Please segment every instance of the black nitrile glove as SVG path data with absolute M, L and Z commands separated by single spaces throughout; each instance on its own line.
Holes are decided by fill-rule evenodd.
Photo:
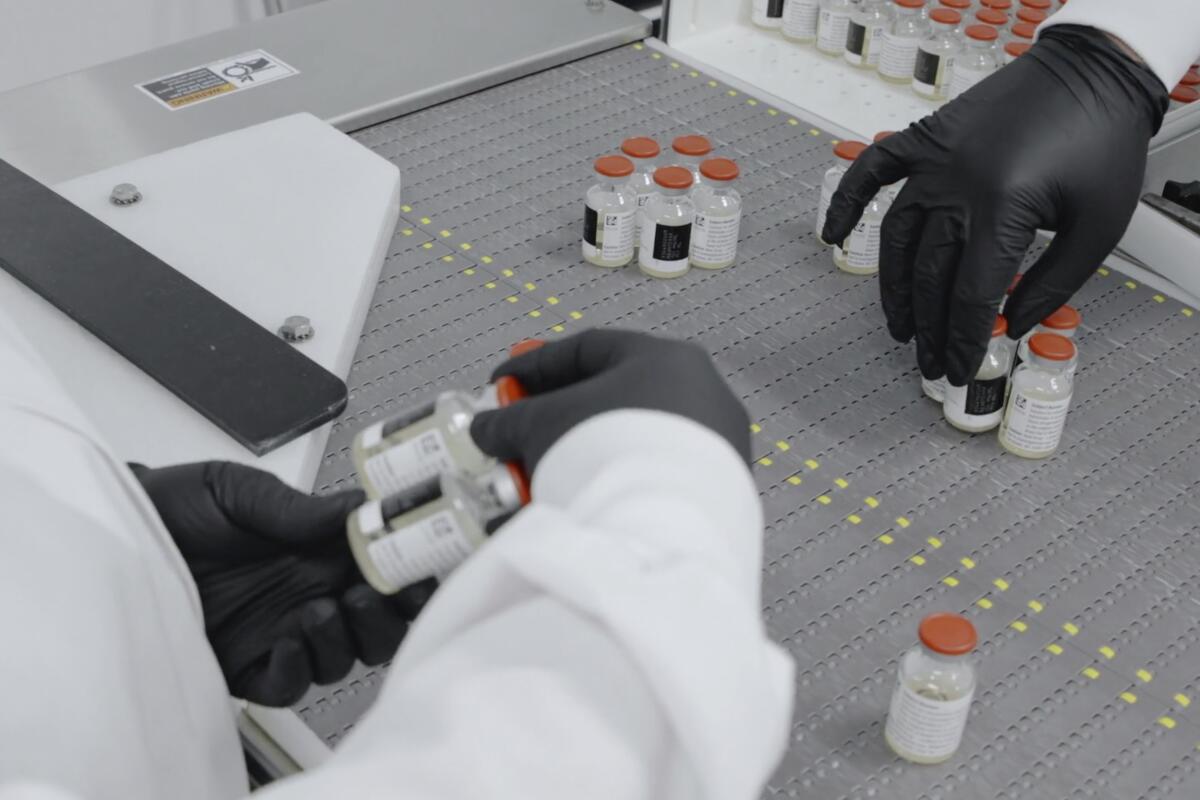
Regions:
M 1032 49 L 932 115 L 869 148 L 852 165 L 832 199 L 822 237 L 826 242 L 844 242 L 879 187 L 909 178 L 882 225 L 880 289 L 890 334 L 900 342 L 917 337 L 920 371 L 931 380 L 945 374 L 952 385 L 963 385 L 976 374 L 984 356 L 998 307 L 1038 228 L 1058 232 L 1052 244 L 1025 276 L 1005 306 L 1011 337 L 1022 335 L 1073 295 L 1121 239 L 1138 201 L 1150 139 L 1159 126 L 1168 103 L 1166 90 L 1152 72 L 1129 57 L 1106 35 L 1091 28 L 1063 25 L 1046 30 Z
M 233 695 L 265 705 L 282 706 L 296 702 L 312 683 L 331 683 L 345 676 L 357 658 L 370 666 L 390 659 L 407 631 L 406 617 L 415 614 L 432 589 L 421 583 L 392 598 L 385 598 L 365 584 L 349 550 L 345 532 L 346 516 L 365 499 L 357 489 L 319 498 L 294 490 L 269 473 L 230 462 L 205 462 L 154 469 L 131 465 L 188 565 L 200 594 L 207 635 Z
M 521 462 L 532 475 L 542 457 L 559 438 L 581 422 L 608 411 L 626 408 L 658 410 L 685 416 L 717 432 L 731 443 L 744 460 L 750 460 L 749 420 L 745 410 L 716 369 L 709 355 L 697 345 L 625 330 L 588 330 L 548 344 L 507 361 L 494 372 L 493 379 L 508 375 L 518 379 L 531 396 L 508 407 L 476 415 L 470 433 L 481 450 L 501 460 Z

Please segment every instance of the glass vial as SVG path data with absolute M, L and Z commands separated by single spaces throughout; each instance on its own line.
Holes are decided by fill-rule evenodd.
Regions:
M 938 8 L 930 13 L 930 35 L 919 43 L 911 83 L 914 92 L 927 99 L 940 100 L 945 98 L 956 57 L 963 48 L 957 30 L 962 18 L 958 12 L 947 8 Z
M 621 145 L 622 154 L 629 158 L 636 168 L 629 179 L 629 185 L 637 195 L 637 211 L 635 215 L 635 233 L 634 244 L 635 248 L 640 244 L 641 232 L 644 222 L 644 207 L 650 196 L 655 190 L 653 179 L 653 172 L 655 168 L 655 160 L 660 154 L 660 147 L 654 139 L 647 137 L 633 137 L 625 140 Z
M 929 379 L 922 376 L 921 382 L 922 390 L 925 396 L 939 404 L 943 404 L 948 386 L 948 382 L 944 376 L 936 379 Z
M 779 29 L 782 24 L 785 0 L 752 0 L 751 7 L 751 19 L 754 24 L 767 29 Z
M 865 207 L 862 215 L 845 241 L 834 246 L 833 261 L 840 270 L 854 275 L 870 275 L 878 272 L 879 266 L 882 222 L 890 206 L 890 193 L 881 189 Z
M 1050 333 L 1074 340 L 1082 319 L 1080 313 L 1073 307 L 1069 305 L 1064 305 L 1045 318 L 1019 341 L 1014 359 L 1013 370 L 1029 359 L 1029 338 L 1038 333 Z M 1074 362 L 1071 369 L 1073 373 L 1074 367 Z
M 839 57 L 844 53 L 850 17 L 856 4 L 850 0 L 820 0 L 817 30 L 817 49 L 827 55 Z
M 819 240 L 823 242 L 822 235 L 831 199 L 851 163 L 868 147 L 865 143 L 854 141 L 842 141 L 833 147 L 834 154 L 839 160 L 825 173 L 818 204 L 816 218 L 815 234 Z
M 694 206 L 688 193 L 693 183 L 692 172 L 680 165 L 658 168 L 653 175 L 658 189 L 645 205 L 645 222 L 638 258 L 639 267 L 643 273 L 658 278 L 673 278 L 688 272 L 691 237 L 694 217 Z
M 854 66 L 866 69 L 874 69 L 878 65 L 887 32 L 894 19 L 893 6 L 888 0 L 867 0 L 852 10 L 848 27 L 843 58 Z M 957 0 L 964 3 L 968 0 Z
M 1018 456 L 1034 459 L 1048 457 L 1056 451 L 1060 443 L 1073 391 L 1072 366 L 1077 352 L 1072 340 L 1054 334 L 1039 333 L 1030 337 L 1028 349 L 1029 359 L 1018 367 L 1012 376 L 1012 384 L 999 436 L 1001 446 Z
M 633 163 L 625 156 L 605 156 L 596 160 L 594 167 L 599 181 L 589 188 L 586 195 L 582 250 L 583 259 L 594 265 L 604 267 L 622 267 L 633 259 L 638 200 L 635 191 L 627 184 L 635 169 Z
M 1011 63 L 1031 49 L 1031 45 L 1027 43 L 1018 41 L 1010 41 L 1005 44 L 1003 49 L 1004 53 L 1003 58 L 1004 65 Z
M 470 436 L 471 422 L 477 413 L 509 405 L 526 396 L 518 381 L 509 377 L 502 377 L 476 394 L 460 391 L 444 392 L 431 402 L 424 403 L 366 428 L 357 435 L 352 445 L 352 454 L 362 487 L 369 497 L 378 498 L 402 491 L 436 474 L 456 471 L 472 474 L 484 473 L 495 461 L 478 449 Z
M 911 83 L 920 42 L 928 36 L 930 31 L 929 24 L 923 14 L 924 0 L 895 0 L 896 16 L 888 32 L 880 58 L 878 68 L 880 75 L 883 79 L 893 83 Z
M 944 396 L 943 411 L 945 419 L 954 427 L 969 433 L 978 433 L 994 429 L 1000 424 L 1005 405 L 1007 383 L 1012 359 L 1012 349 L 1007 335 L 1007 322 L 1003 316 L 998 316 L 995 322 L 985 358 L 974 378 L 962 387 L 947 385 Z
M 721 269 L 732 265 L 736 260 L 742 204 L 741 195 L 732 187 L 739 174 L 739 167 L 731 159 L 717 158 L 704 161 L 700 167 L 703 182 L 691 192 L 695 213 L 690 246 L 690 261 L 692 266 L 704 269 Z
M 782 31 L 783 37 L 798 43 L 810 43 L 816 41 L 820 0 L 787 0 L 784 12 Z
M 919 644 L 902 656 L 885 728 L 885 738 L 890 748 L 900 757 L 918 764 L 940 763 L 951 757 L 960 745 L 976 687 L 976 674 L 970 655 L 977 643 L 977 633 L 972 623 L 960 614 L 936 613 L 923 618 L 919 626 Z
M 998 36 L 996 29 L 987 25 L 972 25 L 965 28 L 966 46 L 955 62 L 949 90 L 949 98 L 954 99 L 998 70 L 1000 66 L 994 45 Z
M 522 471 L 513 465 L 501 465 L 478 477 L 450 474 L 432 477 L 402 492 L 365 503 L 347 518 L 347 535 L 351 551 L 362 573 L 372 587 L 383 594 L 393 594 L 411 585 L 431 577 L 443 578 L 479 548 L 489 536 L 530 500 L 528 483 Z
M 699 171 L 699 164 L 711 155 L 713 147 L 706 137 L 698 135 L 687 135 L 678 137 L 672 141 L 673 161 L 672 165 L 684 167 L 691 172 L 693 184 L 698 184 L 701 178 Z

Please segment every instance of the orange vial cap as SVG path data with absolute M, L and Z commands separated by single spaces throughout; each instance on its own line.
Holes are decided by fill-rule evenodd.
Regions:
M 1019 20 L 1032 23 L 1036 25 L 1046 20 L 1048 16 L 1046 12 L 1039 9 L 1025 7 L 1018 10 L 1017 15 Z
M 740 173 L 738 166 L 734 161 L 726 158 L 714 158 L 703 161 L 700 166 L 700 172 L 703 177 L 716 181 L 731 181 L 737 178 Z
M 668 189 L 680 190 L 689 188 L 693 182 L 693 175 L 691 171 L 683 167 L 675 166 L 659 167 L 654 174 L 654 180 L 656 184 Z
M 1044 319 L 1041 324 L 1045 327 L 1055 330 L 1071 330 L 1077 328 L 1081 323 L 1081 315 L 1076 309 L 1069 305 L 1063 305 Z
M 911 9 L 917 9 L 925 7 L 925 0 L 895 0 L 895 4 L 901 7 Z
M 1191 103 L 1200 100 L 1200 94 L 1195 87 L 1182 84 L 1178 84 L 1170 93 L 1170 99 L 1184 103 Z
M 594 162 L 594 168 L 596 172 L 604 176 L 617 178 L 631 175 L 634 170 L 634 165 L 629 159 L 623 156 L 612 155 L 601 157 Z
M 545 344 L 544 340 L 536 339 L 525 339 L 513 345 L 510 349 L 509 354 L 511 358 L 515 358 L 519 356 L 537 349 L 541 347 Z
M 880 142 L 896 133 L 895 131 L 881 131 L 874 136 L 873 140 L 874 144 Z
M 1050 10 L 1051 4 L 1050 0 L 1020 0 L 1022 6 L 1029 8 L 1046 11 Z
M 1014 36 L 1032 41 L 1036 33 L 1036 26 L 1031 23 L 1022 21 L 1013 25 L 1012 30 Z
M 980 22 L 988 25 L 997 26 L 1003 26 L 1008 24 L 1008 16 L 1004 13 L 991 8 L 983 8 L 976 13 L 976 19 Z
M 855 160 L 869 146 L 862 142 L 849 140 L 839 142 L 834 148 L 833 152 L 839 158 L 851 161 Z
M 926 616 L 919 625 L 919 638 L 923 645 L 934 652 L 952 656 L 961 656 L 971 652 L 976 647 L 978 639 L 975 627 L 969 620 L 958 614 L 941 612 Z
M 971 5 L 971 0 L 939 0 L 940 4 L 948 8 L 959 10 L 969 9 Z
M 515 378 L 511 376 L 502 376 L 495 381 L 495 388 L 498 403 L 500 407 L 506 407 L 515 403 L 527 397 L 528 393 L 520 382 Z
M 953 25 L 957 26 L 962 20 L 960 13 L 949 8 L 938 8 L 930 13 L 930 18 L 934 21 L 943 24 Z
M 1184 76 L 1180 83 L 1186 86 L 1193 86 L 1200 85 L 1200 70 L 1193 67 Z
M 995 41 L 998 37 L 998 31 L 993 27 L 989 25 L 972 25 L 965 28 L 965 33 L 968 38 L 979 41 Z
M 712 150 L 712 146 L 710 142 L 706 137 L 698 135 L 686 135 L 678 137 L 673 140 L 672 147 L 674 151 L 682 155 L 696 157 L 708 155 Z
M 1002 315 L 998 315 L 994 323 L 991 336 L 994 338 L 1005 335 L 1007 333 L 1008 327 L 1006 318 Z
M 632 137 L 626 139 L 621 146 L 621 151 L 628 156 L 641 159 L 654 158 L 660 154 L 660 149 L 658 144 L 654 139 L 647 137 Z
M 1053 361 L 1068 361 L 1075 356 L 1075 347 L 1071 340 L 1057 334 L 1039 333 L 1030 337 L 1028 345 L 1031 352 L 1039 357 Z
M 1024 42 L 1008 42 L 1004 48 L 1006 53 L 1007 53 L 1014 58 L 1018 58 L 1023 55 L 1031 49 L 1032 45 Z
M 1012 8 L 1012 4 L 1011 0 L 982 0 L 981 5 L 999 11 L 1005 12 Z

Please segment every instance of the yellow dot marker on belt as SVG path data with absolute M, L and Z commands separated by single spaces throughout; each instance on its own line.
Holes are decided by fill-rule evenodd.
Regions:
M 985 609 L 985 610 L 993 608 L 993 603 L 988 597 L 982 597 L 975 602 L 981 608 Z
M 838 477 L 834 482 L 839 488 L 844 489 L 849 486 L 849 482 L 846 479 Z
M 510 268 L 506 268 L 501 271 L 501 274 L 505 277 L 511 278 L 515 276 L 515 272 Z
M 831 498 L 827 495 L 821 495 L 816 498 L 818 502 L 824 505 L 828 505 L 832 502 Z
M 970 570 L 976 568 L 976 562 L 968 557 L 963 557 L 960 562 L 965 569 Z
M 934 550 L 939 549 L 943 546 L 943 542 L 939 538 L 931 536 L 927 538 L 927 542 Z
M 1082 670 L 1082 674 L 1090 679 L 1095 680 L 1099 678 L 1101 674 L 1098 670 L 1093 667 L 1088 666 Z
M 636 43 L 632 45 L 633 49 L 638 50 L 642 50 L 644 49 L 644 45 L 640 43 Z
M 879 507 L 879 501 L 872 496 L 867 496 L 869 497 L 864 498 L 864 504 L 873 509 Z
M 694 70 L 690 71 L 689 71 L 688 75 L 693 78 L 699 77 L 700 73 Z
M 481 263 L 486 264 L 484 265 L 493 263 L 493 258 L 485 255 L 480 258 Z
M 762 429 L 761 426 L 756 423 L 751 423 L 750 428 L 751 432 L 755 434 L 760 433 Z
M 943 583 L 951 587 L 955 587 L 959 585 L 959 580 L 953 576 L 947 576 L 942 579 Z
M 815 470 L 819 468 L 819 462 L 813 459 L 809 459 L 805 461 L 805 465 L 811 470 Z
M 809 134 L 813 136 L 818 136 L 822 133 L 817 129 L 813 128 L 809 130 Z
M 549 296 L 545 299 L 547 303 L 552 306 L 559 304 L 560 300 L 554 296 Z
M 1027 605 L 1034 613 L 1039 614 L 1044 610 L 1043 604 L 1036 600 L 1030 600 Z
M 1103 646 L 1098 648 L 1098 652 L 1102 655 L 1109 660 L 1115 658 L 1116 653 L 1111 647 L 1107 646 Z
M 1182 314 L 1187 317 L 1192 317 L 1194 313 L 1192 309 L 1186 307 L 1181 309 Z
M 1179 693 L 1174 696 L 1174 700 L 1181 708 L 1188 708 L 1192 702 L 1186 694 Z
M 1126 280 L 1124 284 L 1127 288 L 1132 289 L 1136 289 L 1137 285 L 1134 281 L 1130 280 Z
M 718 84 L 715 80 L 709 80 L 707 85 L 711 87 L 715 88 L 719 85 Z
M 1125 702 L 1129 704 L 1135 704 L 1138 698 L 1133 692 L 1128 691 L 1121 693 L 1120 698 Z
M 578 320 L 583 318 L 583 314 L 578 311 L 572 311 L 569 315 L 573 320 Z
M 1022 633 L 1027 631 L 1028 627 L 1024 621 L 1020 620 L 1015 620 L 1010 623 L 1010 627 Z
M 790 125 L 797 126 L 799 125 L 799 121 L 797 119 L 793 118 L 789 118 L 788 120 L 788 124 Z
M 536 289 L 536 285 L 531 282 L 526 282 L 523 287 L 528 291 L 533 291 Z
M 662 58 L 662 54 L 656 52 L 651 54 L 652 59 L 661 60 Z
M 1074 636 L 1079 633 L 1079 629 L 1074 623 L 1068 622 L 1062 625 L 1063 630 L 1070 636 Z
M 469 243 L 460 243 L 459 247 L 464 251 L 469 251 L 473 249 L 473 246 Z
M 913 556 L 909 559 L 912 563 L 918 566 L 922 566 L 926 563 L 926 559 L 918 554 Z
M 422 246 L 423 249 L 427 249 L 428 250 L 433 248 L 433 243 L 431 242 L 425 242 Z
M 495 289 L 497 285 L 495 282 L 487 282 L 486 284 L 485 282 L 485 287 L 489 289 Z
M 993 581 L 993 585 L 1002 592 L 1006 591 L 1010 588 L 1008 582 L 1001 578 L 998 578 Z
M 1161 725 L 1169 730 L 1175 728 L 1177 723 L 1174 719 L 1168 716 L 1162 716 L 1156 721 Z
M 756 106 L 758 105 L 758 101 L 752 98 L 747 100 L 747 104 L 751 106 Z
M 789 444 L 785 441 L 780 440 L 775 443 L 776 447 L 782 452 L 786 452 L 791 449 Z
M 540 310 L 534 309 L 529 312 L 529 316 L 535 318 L 539 318 L 542 313 Z
M 518 302 L 518 298 L 516 295 L 512 295 L 505 298 L 507 302 L 516 304 Z
M 1153 296 L 1154 300 L 1159 303 L 1164 303 L 1167 299 L 1161 294 L 1157 294 Z
M 552 327 L 553 331 L 557 333 L 561 333 L 565 331 L 565 327 L 561 324 L 557 324 Z
M 758 460 L 759 464 L 766 467 L 772 466 L 774 462 L 771 458 L 767 457 L 763 457 Z
M 1097 271 L 1101 276 L 1108 276 L 1110 273 L 1109 269 L 1104 267 L 1100 267 Z
M 738 95 L 737 91 L 733 89 L 728 89 L 727 92 L 728 96 L 729 96 L 733 97 Z
M 1056 643 L 1049 643 L 1045 648 L 1045 650 L 1055 655 L 1061 655 L 1064 651 L 1062 647 Z
M 787 478 L 787 482 L 793 486 L 797 486 L 802 484 L 802 479 L 797 475 L 793 475 Z
M 445 255 L 440 259 L 444 262 L 449 263 L 454 261 L 455 259 L 453 255 Z
M 1151 682 L 1153 678 L 1153 674 L 1149 671 L 1145 669 L 1140 669 L 1135 673 L 1140 680 L 1146 683 Z
M 406 228 L 401 231 L 403 236 L 409 237 L 414 235 L 414 230 L 410 228 Z
M 905 529 L 911 526 L 911 522 L 904 516 L 896 518 L 896 523 L 901 529 Z
M 405 213 L 409 213 L 413 210 L 411 206 L 406 204 L 401 206 L 401 211 Z
M 886 545 L 891 545 L 894 541 L 893 537 L 888 534 L 883 534 L 878 537 L 878 541 Z
M 431 218 L 427 217 L 421 217 L 420 220 L 421 224 L 426 225 L 430 225 L 432 222 Z
M 851 513 L 853 514 L 848 515 L 847 520 L 856 525 L 862 523 L 862 519 L 859 515 Z
M 772 108 L 768 108 L 767 113 L 772 116 L 777 116 L 780 112 L 776 109 Z
M 472 276 L 476 274 L 476 270 L 473 268 L 468 268 L 463 271 L 465 275 Z
M 672 61 L 670 64 L 671 68 L 679 68 L 680 66 L 681 65 L 677 62 Z

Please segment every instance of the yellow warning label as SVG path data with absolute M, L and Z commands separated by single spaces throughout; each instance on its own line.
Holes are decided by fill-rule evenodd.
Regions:
M 254 50 L 235 56 L 177 72 L 137 85 L 138 89 L 167 109 L 178 110 L 225 95 L 250 89 L 298 74 L 297 70 L 263 50 Z

